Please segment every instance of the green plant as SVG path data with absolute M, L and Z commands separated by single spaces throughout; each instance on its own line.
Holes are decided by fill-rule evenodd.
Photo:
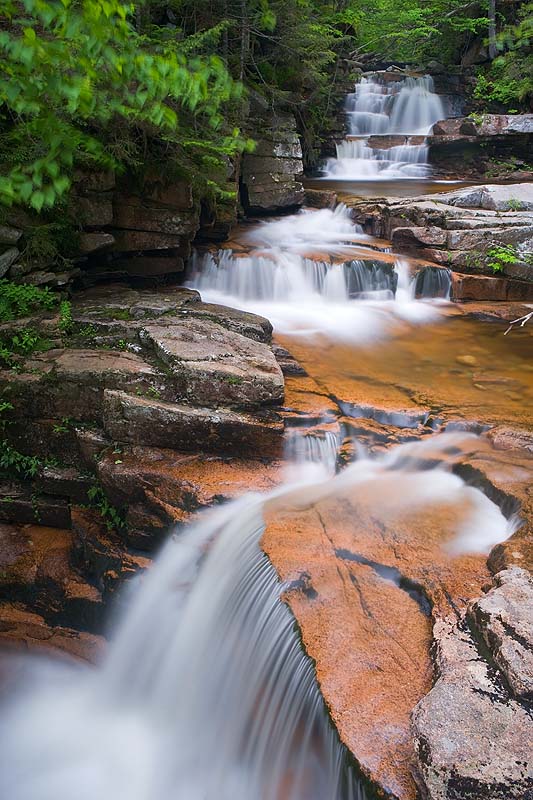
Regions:
M 487 255 L 490 260 L 488 262 L 488 266 L 495 272 L 504 272 L 506 266 L 515 264 L 518 260 L 518 254 L 516 249 L 511 245 L 498 245 L 488 250 Z
M 72 425 L 72 420 L 68 417 L 63 417 L 59 423 L 54 424 L 53 429 L 54 434 L 62 434 L 67 433 Z
M 221 123 L 220 109 L 240 95 L 240 86 L 232 81 L 221 59 L 214 55 L 202 57 L 185 55 L 178 37 L 140 36 L 133 23 L 135 5 L 115 0 L 6 0 L 2 6 L 2 23 L 0 27 L 0 99 L 6 121 L 0 142 L 4 165 L 0 180 L 0 199 L 3 204 L 25 203 L 37 211 L 52 206 L 69 191 L 74 164 L 80 163 L 107 168 L 120 168 L 121 160 L 113 151 L 112 142 L 135 131 L 175 139 L 180 116 L 187 113 L 201 114 L 206 127 L 216 129 Z M 241 142 L 238 131 L 233 132 L 236 150 Z
M 508 204 L 508 210 L 513 211 L 518 211 L 522 210 L 523 206 L 523 203 L 519 200 L 515 198 L 510 198 L 508 201 L 507 206 Z
M 102 487 L 96 482 L 87 492 L 88 498 L 92 505 L 100 514 L 108 530 L 119 530 L 125 527 L 125 521 L 124 514 L 110 503 Z
M 478 127 L 482 125 L 484 120 L 484 115 L 479 113 L 471 112 L 468 117 L 469 121 L 470 120 Z
M 60 262 L 67 265 L 71 262 L 68 257 L 76 254 L 79 236 L 69 221 L 53 222 L 47 222 L 41 218 L 40 224 L 25 229 L 24 236 L 24 246 L 22 254 L 22 258 L 25 263 L 31 265 L 43 265 Z
M 71 303 L 67 300 L 65 300 L 60 302 L 58 327 L 62 335 L 69 335 L 73 328 L 72 308 Z
M 13 283 L 3 278 L 0 282 L 0 322 L 14 320 L 42 310 L 49 311 L 56 307 L 59 301 L 59 296 L 51 292 L 48 288 L 42 289 L 30 285 Z
M 116 309 L 111 314 L 112 318 L 116 320 L 131 320 L 132 318 L 131 312 L 127 309 Z
M 34 455 L 30 456 L 22 453 L 15 448 L 4 439 L 0 443 L 0 471 L 4 472 L 11 476 L 15 475 L 19 477 L 28 479 L 36 476 L 40 470 L 47 462 Z
M 150 386 L 147 391 L 147 394 L 151 397 L 155 399 L 159 399 L 161 398 L 161 394 L 160 390 L 153 386 Z

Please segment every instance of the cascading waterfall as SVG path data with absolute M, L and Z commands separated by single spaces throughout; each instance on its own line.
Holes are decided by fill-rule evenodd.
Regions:
M 434 93 L 433 79 L 429 76 L 404 78 L 398 81 L 386 81 L 378 75 L 360 79 L 353 94 L 348 95 L 346 106 L 349 134 L 345 140 L 337 145 L 337 157 L 327 161 L 326 172 L 329 177 L 356 179 L 424 178 L 429 174 L 428 147 L 423 137 L 429 134 L 434 123 L 445 116 L 443 104 L 439 96 Z M 421 137 L 421 141 L 414 141 L 411 137 Z M 373 137 L 371 147 L 368 137 Z
M 284 588 L 259 545 L 264 526 L 263 512 L 293 504 L 304 505 L 349 493 L 352 502 L 372 500 L 378 518 L 443 502 L 464 510 L 455 530 L 444 531 L 450 553 L 483 552 L 509 536 L 513 529 L 496 505 L 477 489 L 469 486 L 439 461 L 473 435 L 454 432 L 399 446 L 377 459 L 362 458 L 332 478 L 330 470 L 307 477 L 302 463 L 299 484 L 286 485 L 265 496 L 250 495 L 209 513 L 195 525 L 169 541 L 141 584 L 104 662 L 97 668 L 34 658 L 22 684 L 10 688 L 0 719 L 0 796 L 12 800 L 268 800 L 365 800 L 365 792 L 347 763 L 347 756 L 328 720 L 310 659 L 303 653 L 292 614 L 279 597 Z M 306 448 L 302 461 L 322 457 L 324 449 Z
M 245 254 L 234 253 L 230 250 L 194 254 L 188 285 L 199 290 L 205 300 L 230 305 L 266 316 L 280 333 L 306 335 L 323 332 L 332 337 L 361 342 L 378 338 L 387 334 L 395 317 L 421 323 L 435 316 L 434 308 L 415 299 L 415 278 L 411 276 L 408 263 L 401 259 L 380 261 L 380 252 L 370 249 L 371 239 L 351 220 L 349 210 L 341 203 L 335 210 L 304 211 L 281 219 L 262 223 L 248 234 L 249 251 Z M 417 296 L 430 299 L 430 283 Z M 366 247 L 369 256 L 362 259 L 359 254 Z M 436 297 L 443 298 L 440 286 Z M 349 255 L 356 250 L 356 257 Z
M 347 763 L 347 755 L 329 722 L 310 660 L 303 652 L 292 614 L 279 597 L 283 589 L 270 562 L 258 546 L 264 527 L 262 514 L 265 498 L 253 494 L 214 512 L 168 544 L 147 576 L 103 664 L 96 670 L 36 659 L 30 674 L 3 711 L 0 726 L 0 797 L 18 800 L 198 800 L 365 800 L 365 794 Z

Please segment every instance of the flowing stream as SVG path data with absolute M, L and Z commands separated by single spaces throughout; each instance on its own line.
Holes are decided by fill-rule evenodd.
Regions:
M 388 336 L 400 320 L 421 324 L 438 317 L 440 304 L 448 299 L 451 285 L 449 271 L 443 268 L 412 272 L 408 260 L 374 249 L 372 237 L 365 235 L 360 227 L 351 220 L 349 209 L 341 204 L 334 210 L 302 211 L 298 214 L 273 221 L 263 222 L 243 235 L 248 248 L 244 253 L 225 249 L 216 252 L 198 253 L 194 256 L 189 285 L 199 290 L 205 299 L 251 311 L 267 317 L 279 333 L 307 337 L 316 334 L 325 334 L 341 340 L 358 342 L 375 340 Z
M 271 514 L 287 505 L 304 505 L 349 493 L 351 498 L 375 496 L 377 517 L 444 503 L 464 509 L 458 523 L 446 533 L 449 553 L 484 552 L 510 534 L 511 526 L 494 503 L 448 470 L 438 459 L 463 442 L 465 433 L 452 433 L 397 447 L 378 460 L 363 456 L 335 477 L 331 440 L 307 441 L 299 450 L 299 478 L 264 496 L 252 494 L 208 514 L 195 525 L 170 540 L 137 590 L 102 664 L 97 669 L 39 658 L 28 664 L 16 687 L 11 689 L 0 719 L 0 796 L 14 800 L 92 800 L 251 800 L 365 800 L 366 794 L 330 724 L 315 679 L 313 665 L 302 649 L 292 615 L 279 596 L 284 588 L 260 547 L 265 511 Z M 398 583 L 394 570 L 383 570 L 381 579 Z
M 367 793 L 329 719 L 310 660 L 304 652 L 294 618 L 281 595 L 292 587 L 283 585 L 260 545 L 266 518 L 288 507 L 307 507 L 323 499 L 342 498 L 348 492 L 352 503 L 371 502 L 376 520 L 384 525 L 409 510 L 428 515 L 437 504 L 458 510 L 442 522 L 442 549 L 450 559 L 465 553 L 484 553 L 510 535 L 514 525 L 482 491 L 467 485 L 448 465 L 448 455 L 477 439 L 472 433 L 447 432 L 400 444 L 373 458 L 356 446 L 357 458 L 337 474 L 339 437 L 331 430 L 317 436 L 292 431 L 288 432 L 286 461 L 292 466 L 281 486 L 266 495 L 252 494 L 205 514 L 194 524 L 170 537 L 151 570 L 130 587 L 130 605 L 116 627 L 106 658 L 96 668 L 41 657 L 24 661 L 6 695 L 0 719 L 0 797 L 14 800 L 365 800 Z M 190 281 L 206 299 L 262 313 L 273 321 L 276 331 L 312 344 L 312 334 L 351 347 L 392 336 L 396 325 L 408 326 L 411 337 L 423 336 L 423 325 L 437 320 L 449 294 L 450 279 L 446 269 L 414 273 L 409 263 L 380 248 L 352 222 L 346 207 L 308 212 L 260 224 L 248 233 L 245 250 L 197 254 Z M 383 151 L 367 148 L 366 136 L 377 134 L 424 135 L 443 111 L 428 78 L 386 84 L 364 80 L 349 101 L 352 135 L 362 137 L 341 144 L 335 170 L 411 173 L 426 168 L 423 145 L 409 143 Z M 395 569 L 383 567 L 378 578 L 399 585 Z M 356 417 L 364 412 L 340 405 L 342 412 Z

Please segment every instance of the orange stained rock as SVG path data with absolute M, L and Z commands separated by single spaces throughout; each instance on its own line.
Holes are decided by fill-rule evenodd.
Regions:
M 341 486 L 339 493 L 316 499 L 316 490 L 269 505 L 263 547 L 289 588 L 285 596 L 299 623 L 307 652 L 315 660 L 318 679 L 324 696 L 341 737 L 368 776 L 402 800 L 417 796 L 413 777 L 414 755 L 410 726 L 410 712 L 432 685 L 432 668 L 430 654 L 432 624 L 427 601 L 428 596 L 442 614 L 464 606 L 469 599 L 478 595 L 490 577 L 483 556 L 468 556 L 452 559 L 441 546 L 451 538 L 459 519 L 469 510 L 444 503 L 409 513 L 393 511 L 405 488 L 391 484 L 376 491 L 371 486 Z M 384 567 L 395 568 L 392 579 Z
M 533 327 L 520 329 L 504 337 L 505 323 L 489 323 L 463 317 L 460 308 L 452 307 L 442 308 L 441 318 L 421 327 L 402 322 L 395 323 L 389 338 L 364 346 L 321 340 L 313 341 L 312 345 L 297 339 L 282 338 L 281 342 L 295 357 L 320 386 L 322 391 L 347 403 L 375 406 L 382 409 L 430 409 L 446 418 L 463 418 L 486 424 L 508 423 L 511 416 L 515 426 L 533 430 Z M 475 357 L 475 366 L 464 362 L 464 355 Z

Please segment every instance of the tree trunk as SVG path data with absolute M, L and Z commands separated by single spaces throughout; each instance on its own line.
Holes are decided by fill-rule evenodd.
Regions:
M 496 57 L 498 52 L 496 42 L 496 0 L 489 0 L 489 8 L 488 13 L 489 23 L 488 27 L 489 49 L 489 58 L 493 61 Z

